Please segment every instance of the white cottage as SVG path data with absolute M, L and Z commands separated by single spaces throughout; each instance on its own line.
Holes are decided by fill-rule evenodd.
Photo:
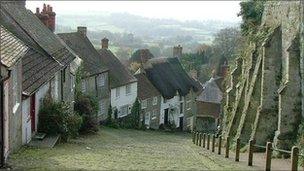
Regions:
M 131 108 L 137 97 L 137 80 L 119 60 L 108 48 L 108 39 L 105 38 L 101 40 L 102 47 L 99 51 L 99 53 L 103 63 L 109 68 L 109 74 L 111 94 L 111 107 L 118 110 L 118 117 L 122 117 L 127 115 L 131 113 Z

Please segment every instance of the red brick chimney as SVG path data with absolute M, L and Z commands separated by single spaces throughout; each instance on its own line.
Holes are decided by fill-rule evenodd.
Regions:
M 103 49 L 108 49 L 108 44 L 109 40 L 107 38 L 103 38 L 101 41 L 102 50 Z
M 87 34 L 87 27 L 82 26 L 78 26 L 77 28 L 77 32 L 84 36 L 85 38 Z
M 53 12 L 53 8 L 49 5 L 43 4 L 43 8 L 41 12 L 39 8 L 36 8 L 36 12 L 35 14 L 41 21 L 44 25 L 46 25 L 53 33 L 55 30 L 55 18 L 56 14 L 57 13 Z

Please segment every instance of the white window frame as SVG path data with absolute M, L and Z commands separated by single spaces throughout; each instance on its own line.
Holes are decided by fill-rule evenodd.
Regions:
M 145 114 L 145 118 L 143 119 L 145 119 L 144 123 L 146 124 L 144 125 L 150 125 L 150 115 L 151 113 L 150 112 L 146 112 Z
M 128 105 L 123 105 L 125 106 L 121 106 L 119 112 L 118 113 L 118 117 L 123 117 L 128 115 L 129 107 Z M 126 108 L 126 113 L 124 113 L 123 109 Z
M 148 104 L 147 99 L 143 100 L 141 102 L 141 109 L 146 109 L 147 107 L 147 102 Z
M 157 109 L 154 109 L 152 112 L 151 120 L 155 120 L 157 117 Z
M 97 76 L 97 83 L 98 87 L 102 87 L 105 86 L 105 76 L 102 74 L 101 74 Z
M 158 100 L 157 96 L 155 97 L 153 97 L 153 105 L 157 105 Z
M 126 88 L 126 95 L 132 94 L 131 93 L 131 85 L 129 84 L 125 86 Z
M 115 93 L 116 93 L 115 96 L 117 98 L 121 97 L 120 96 L 120 87 L 117 87 Z

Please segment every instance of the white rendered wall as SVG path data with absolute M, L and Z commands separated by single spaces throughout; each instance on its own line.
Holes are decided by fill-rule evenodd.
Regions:
M 118 97 L 116 97 L 116 92 L 117 88 L 111 89 L 111 104 L 112 108 L 114 108 L 116 107 L 119 111 L 122 106 L 129 105 L 129 107 L 133 107 L 132 106 L 135 101 L 137 97 L 137 82 L 135 82 L 128 85 L 131 85 L 131 92 L 128 94 L 126 94 L 126 85 L 124 86 L 119 87 L 120 91 L 120 96 Z

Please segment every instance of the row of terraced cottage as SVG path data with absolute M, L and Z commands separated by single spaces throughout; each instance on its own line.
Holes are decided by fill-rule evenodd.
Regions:
M 0 20 L 1 30 L 1 84 L 2 142 L 2 149 L 4 158 L 24 145 L 30 142 L 32 137 L 37 133 L 37 126 L 39 122 L 38 114 L 44 98 L 48 96 L 57 101 L 67 102 L 73 110 L 76 71 L 83 65 L 81 88 L 82 92 L 95 95 L 98 99 L 100 109 L 98 116 L 99 121 L 106 120 L 109 106 L 118 111 L 118 117 L 123 117 L 130 114 L 132 105 L 137 97 L 141 103 L 141 117 L 148 128 L 158 129 L 160 125 L 173 124 L 182 130 L 192 130 L 195 124 L 197 109 L 196 98 L 218 105 L 221 99 L 221 93 L 214 93 L 218 96 L 208 101 L 209 95 L 204 95 L 202 85 L 197 81 L 191 78 L 183 69 L 177 57 L 164 58 L 162 57 L 150 59 L 144 62 L 134 76 L 120 62 L 108 48 L 109 40 L 105 38 L 101 40 L 101 46 L 99 50 L 95 49 L 87 36 L 87 27 L 78 27 L 76 32 L 55 34 L 55 13 L 52 7 L 44 5 L 42 11 L 37 8 L 35 14 L 25 8 L 25 1 L 1 2 L 1 16 Z M 212 79 L 208 85 L 216 91 L 221 92 Z M 210 115 L 219 115 L 219 106 L 216 110 Z

